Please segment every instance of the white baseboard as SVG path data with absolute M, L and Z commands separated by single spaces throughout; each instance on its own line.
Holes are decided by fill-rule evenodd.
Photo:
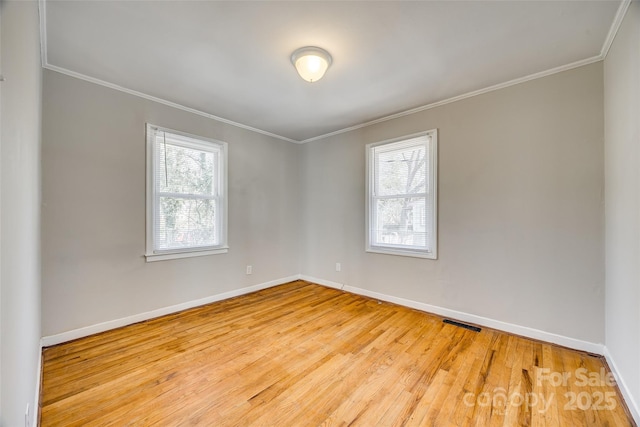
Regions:
M 331 281 L 300 274 L 238 289 L 219 294 L 114 320 L 41 338 L 36 390 L 32 412 L 32 426 L 37 425 L 42 369 L 42 352 L 43 348 L 113 329 L 199 306 L 272 287 L 299 279 L 329 287 L 412 308 L 449 318 L 495 329 L 600 355 L 604 355 L 614 375 L 632 416 L 636 423 L 640 424 L 640 410 L 619 372 L 612 356 L 604 345 L 580 340 L 527 327 L 513 324 L 445 308 L 372 291 Z
M 288 277 L 279 279 L 214 295 L 200 299 L 166 307 L 121 318 L 77 329 L 64 332 L 59 334 L 43 337 L 41 341 L 43 347 L 47 347 L 80 338 L 147 320 L 214 302 L 223 300 L 257 291 L 300 279 L 298 275 Z
M 389 295 L 376 292 L 352 286 L 341 284 L 303 275 L 300 278 L 307 281 L 339 289 L 380 300 L 389 302 L 442 316 L 464 322 L 471 323 L 542 341 L 548 342 L 583 351 L 600 355 L 603 355 L 604 348 L 603 344 L 594 343 L 564 336 L 519 325 L 513 324 L 445 308 Z
M 640 409 L 636 401 L 630 392 L 623 378 L 620 374 L 617 366 L 613 357 L 606 346 L 604 348 L 604 356 L 611 370 L 614 375 L 616 382 L 621 392 L 629 410 L 636 424 L 640 425 Z
M 584 341 L 552 333 L 471 314 L 385 294 L 305 275 L 296 275 L 287 277 L 187 302 L 150 311 L 69 331 L 54 335 L 43 337 L 41 341 L 43 347 L 47 347 L 124 326 L 214 302 L 257 291 L 299 279 L 373 298 L 397 304 L 442 316 L 499 330 L 600 355 L 604 355 L 604 346 L 601 344 Z
M 342 290 L 342 288 L 343 290 L 345 285 L 339 283 L 326 280 L 313 277 L 304 275 L 299 275 L 299 279 L 329 287 Z
M 40 399 L 42 379 L 43 347 L 42 340 L 41 338 L 39 345 L 39 352 L 37 366 L 36 382 L 35 391 L 35 396 L 33 402 L 33 408 L 31 408 L 31 420 L 30 427 L 37 427 L 38 425 Z

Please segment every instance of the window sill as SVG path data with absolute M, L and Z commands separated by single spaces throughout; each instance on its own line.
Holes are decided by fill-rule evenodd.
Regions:
M 151 262 L 175 259 L 204 256 L 228 253 L 228 247 L 222 247 L 220 248 L 203 250 L 185 251 L 168 252 L 156 253 L 145 254 L 146 260 L 147 262 Z
M 370 247 L 366 248 L 366 252 L 390 255 L 402 256 L 419 258 L 436 260 L 438 255 L 434 252 L 420 252 L 416 251 L 399 249 L 382 247 Z

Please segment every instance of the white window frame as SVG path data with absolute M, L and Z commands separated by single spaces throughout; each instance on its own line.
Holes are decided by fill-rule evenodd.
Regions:
M 229 248 L 227 243 L 228 215 L 227 166 L 228 162 L 227 155 L 227 143 L 166 128 L 146 123 L 146 142 L 147 146 L 146 163 L 146 258 L 147 262 L 227 253 Z M 218 168 L 216 204 L 221 206 L 216 214 L 216 230 L 220 233 L 219 244 L 214 246 L 197 247 L 163 250 L 156 250 L 154 240 L 156 219 L 159 197 L 156 190 L 155 179 L 159 161 L 156 152 L 156 145 L 154 135 L 158 132 L 163 132 L 190 139 L 187 141 L 181 141 L 181 145 L 204 151 L 220 151 Z
M 365 252 L 433 259 L 437 259 L 437 250 L 438 242 L 437 235 L 438 223 L 437 216 L 438 211 L 437 206 L 437 144 L 438 140 L 437 129 L 431 130 L 366 145 L 366 228 L 365 232 L 366 238 Z M 376 212 L 375 208 L 378 197 L 375 193 L 375 160 L 374 149 L 381 146 L 399 143 L 425 136 L 429 137 L 429 142 L 425 144 L 429 154 L 428 175 L 430 191 L 425 196 L 425 202 L 433 205 L 433 220 L 431 224 L 425 224 L 433 237 L 430 250 L 422 250 L 414 248 L 401 247 L 390 244 L 386 245 L 375 241 L 373 234 L 376 227 Z

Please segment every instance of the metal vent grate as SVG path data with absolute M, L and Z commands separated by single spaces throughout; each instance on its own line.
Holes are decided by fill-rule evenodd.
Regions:
M 481 328 L 474 326 L 466 324 L 452 320 L 448 319 L 444 319 L 443 322 L 447 324 L 449 324 L 460 327 L 477 332 L 481 332 Z

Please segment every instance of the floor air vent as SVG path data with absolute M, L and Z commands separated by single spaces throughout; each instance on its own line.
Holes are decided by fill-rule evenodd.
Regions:
M 444 319 L 443 322 L 449 324 L 460 327 L 477 332 L 481 332 L 481 328 L 474 326 L 466 324 L 452 320 L 448 319 Z

